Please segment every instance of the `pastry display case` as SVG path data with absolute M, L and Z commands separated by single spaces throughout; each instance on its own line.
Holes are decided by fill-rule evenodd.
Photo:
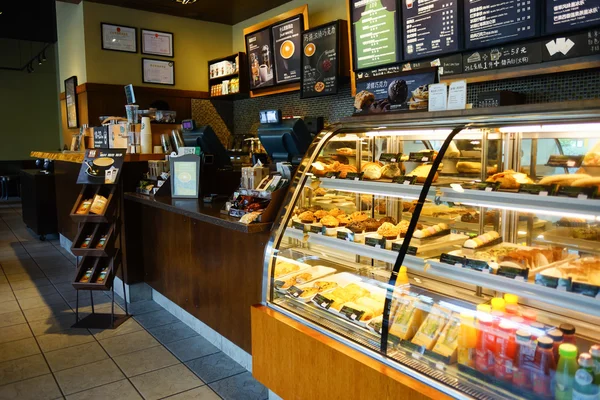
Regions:
M 557 398 L 573 390 L 574 379 L 562 358 L 573 354 L 573 348 L 562 344 L 575 344 L 578 354 L 589 353 L 599 362 L 600 319 L 600 112 L 564 112 L 553 113 L 442 118 L 425 120 L 391 119 L 374 122 L 351 122 L 339 124 L 317 136 L 300 167 L 266 252 L 264 301 L 267 306 L 452 397 L 486 399 Z

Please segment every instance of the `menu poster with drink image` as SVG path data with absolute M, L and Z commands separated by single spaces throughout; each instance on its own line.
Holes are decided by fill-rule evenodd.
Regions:
M 248 56 L 248 65 L 250 77 L 250 89 L 258 89 L 274 85 L 273 49 L 271 39 L 271 29 L 268 28 L 246 35 L 246 52 Z
M 303 17 L 299 16 L 292 19 L 272 27 L 275 68 L 275 77 L 276 83 L 286 83 L 300 80 L 301 76 L 301 36 L 303 28 Z
M 77 180 L 77 184 L 92 184 L 96 185 L 105 184 L 117 184 L 119 175 L 122 168 L 126 152 L 126 149 L 105 149 L 99 148 L 97 149 L 90 149 L 86 150 L 86 154 Z
M 427 111 L 429 98 L 429 84 L 439 83 L 439 72 L 437 67 L 433 68 L 394 74 L 383 77 L 357 80 L 357 94 L 355 98 L 355 115 L 376 114 L 398 111 Z
M 350 6 L 351 8 L 353 29 L 352 29 L 354 52 L 354 69 L 358 70 L 399 62 L 397 23 L 397 0 L 351 0 Z
M 305 31 L 302 36 L 302 75 L 301 98 L 308 98 L 336 94 L 338 91 L 339 40 L 340 26 L 339 20 L 338 21 Z

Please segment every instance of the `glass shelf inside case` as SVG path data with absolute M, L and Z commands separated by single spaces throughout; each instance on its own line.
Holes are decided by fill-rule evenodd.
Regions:
M 460 397 L 483 399 L 561 398 L 564 384 L 572 397 L 574 376 L 558 369 L 570 343 L 576 347 L 575 353 L 595 353 L 600 374 L 600 340 L 600 206 L 600 125 L 586 120 L 548 126 L 533 117 L 528 126 L 490 120 L 469 129 L 442 123 L 416 129 L 400 124 L 376 129 L 352 125 L 322 134 L 305 160 L 292 201 L 275 237 L 269 271 L 268 304 L 369 354 L 410 375 Z

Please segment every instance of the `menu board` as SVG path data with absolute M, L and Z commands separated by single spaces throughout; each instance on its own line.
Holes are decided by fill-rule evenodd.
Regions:
M 246 50 L 248 57 L 248 65 L 250 80 L 250 89 L 257 89 L 274 85 L 273 57 L 270 28 L 269 28 L 246 35 Z
M 463 58 L 464 72 L 468 73 L 512 67 L 534 64 L 542 62 L 542 44 L 537 40 L 536 42 L 520 44 L 510 44 L 463 54 Z
M 517 41 L 534 37 L 538 31 L 538 0 L 466 0 L 464 4 L 465 24 L 465 48 L 470 49 Z
M 354 52 L 354 69 L 358 70 L 375 67 L 381 65 L 396 63 L 399 59 L 397 45 L 397 0 L 350 0 L 352 19 L 352 29 Z
M 546 22 L 545 29 L 546 33 L 555 33 L 576 30 L 591 26 L 600 24 L 600 0 L 580 0 L 576 1 L 570 0 L 546 0 Z
M 274 26 L 272 28 L 273 45 L 275 65 L 275 77 L 276 83 L 287 83 L 297 81 L 301 79 L 301 36 L 303 28 L 302 16 L 298 16 L 293 19 Z
M 302 74 L 301 97 L 306 98 L 324 96 L 338 93 L 339 37 L 339 33 L 340 26 L 338 21 L 313 29 L 304 32 L 302 36 Z
M 459 51 L 459 10 L 458 6 L 459 0 L 402 0 L 403 25 L 404 59 L 408 60 L 452 52 Z

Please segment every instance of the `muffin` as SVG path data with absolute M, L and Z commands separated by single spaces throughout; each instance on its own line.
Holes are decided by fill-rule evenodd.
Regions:
M 302 223 L 308 224 L 311 223 L 315 222 L 316 219 L 314 213 L 310 211 L 306 211 L 302 213 L 301 213 L 298 217 Z
M 348 216 L 344 215 L 339 215 L 341 216 L 336 217 L 339 222 L 339 226 L 341 226 L 343 227 L 351 223 L 352 222 L 350 218 Z
M 346 214 L 346 213 L 338 208 L 333 208 L 333 209 L 329 211 L 329 215 L 335 217 Z
M 364 221 L 365 227 L 365 231 L 368 232 L 376 232 L 382 224 L 378 221 L 372 218 L 370 218 Z
M 329 215 L 327 211 L 321 210 L 319 210 L 315 212 L 314 215 L 317 221 L 319 221 L 324 217 L 328 215 Z
M 355 234 L 362 234 L 365 230 L 366 228 L 364 223 L 362 222 L 353 221 L 345 227 Z
M 394 225 L 398 224 L 397 223 L 396 220 L 392 217 L 387 216 L 380 219 L 379 222 L 383 224 L 386 223 L 390 223 Z
M 377 233 L 383 237 L 387 240 L 393 240 L 397 239 L 400 232 L 400 230 L 396 225 L 389 222 L 385 222 L 378 228 Z
M 323 210 L 324 209 L 320 206 L 317 205 L 310 207 L 308 210 L 314 213 L 317 211 Z
M 354 222 L 362 222 L 368 219 L 370 217 L 364 212 L 358 211 L 356 212 L 355 212 L 350 215 L 350 219 Z
M 321 220 L 321 224 L 325 227 L 328 228 L 335 228 L 339 226 L 339 222 L 338 219 L 330 215 L 326 215 L 328 216 L 324 216 Z

